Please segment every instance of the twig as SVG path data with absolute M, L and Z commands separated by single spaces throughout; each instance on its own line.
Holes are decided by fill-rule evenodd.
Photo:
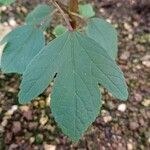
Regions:
M 59 11 L 63 17 L 68 27 L 69 32 L 70 31 L 73 31 L 73 29 L 70 23 L 69 18 L 67 14 L 65 14 L 63 10 L 55 0 L 52 0 L 51 2 Z
M 73 12 L 69 12 L 70 14 L 77 17 L 81 19 L 84 19 L 84 17 L 82 17 L 82 16 L 78 14 Z
M 71 20 L 70 22 L 73 28 L 76 29 L 77 25 L 77 21 L 75 15 L 71 14 L 73 13 L 77 13 L 78 9 L 78 0 L 68 0 L 68 8 L 69 16 Z

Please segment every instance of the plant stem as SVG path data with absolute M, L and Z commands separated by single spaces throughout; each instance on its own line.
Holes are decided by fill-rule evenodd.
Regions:
M 69 31 L 73 31 L 74 29 L 71 24 L 69 20 L 69 17 L 63 10 L 55 0 L 50 1 L 53 3 L 53 4 L 59 11 L 63 17 L 68 27 L 68 29 Z
M 78 9 L 78 0 L 69 0 L 69 5 L 68 3 L 69 8 L 69 11 L 75 13 L 77 13 Z
M 75 29 L 77 25 L 76 19 L 75 15 L 72 14 L 77 14 L 78 10 L 78 0 L 69 0 L 69 5 L 68 3 L 69 9 L 69 16 L 71 20 L 71 22 L 70 22 L 73 28 Z

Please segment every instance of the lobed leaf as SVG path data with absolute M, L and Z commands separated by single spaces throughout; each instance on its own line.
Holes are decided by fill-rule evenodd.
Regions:
M 100 98 L 101 100 L 100 90 L 99 92 L 98 83 L 99 83 L 108 89 L 115 96 L 123 100 L 127 99 L 128 95 L 127 88 L 123 74 L 115 62 L 99 44 L 90 38 L 78 32 L 67 32 L 52 41 L 36 55 L 27 67 L 23 75 L 23 80 L 21 84 L 21 90 L 19 94 L 19 101 L 24 104 L 29 102 L 43 92 L 44 90 L 53 79 L 55 74 L 57 73 L 53 90 L 51 98 L 51 107 L 53 115 L 65 134 L 66 134 L 73 140 L 78 140 L 82 134 L 87 128 L 94 120 L 98 114 L 100 109 L 101 103 Z
M 79 5 L 79 14 L 84 17 L 87 18 L 89 18 L 95 16 L 95 10 L 94 12 L 93 8 L 91 4 L 85 4 L 83 5 Z
M 61 25 L 57 25 L 53 31 L 53 34 L 57 37 L 61 35 L 67 31 L 67 28 L 65 26 Z
M 91 18 L 88 23 L 86 32 L 89 37 L 93 39 L 102 46 L 113 59 L 116 59 L 118 51 L 118 44 L 117 46 L 118 41 L 117 36 L 117 32 L 113 27 L 113 26 L 104 20 L 103 19 L 95 18 Z
M 53 12 L 54 8 L 51 6 L 45 4 L 41 4 L 37 6 L 34 10 L 30 12 L 26 18 L 27 25 L 28 24 L 29 24 L 33 25 L 38 26 L 43 30 L 45 30 L 49 25 L 52 18 L 51 13 Z
M 20 27 L 19 27 L 7 34 L 1 42 L 1 44 L 4 43 L 6 43 L 6 47 L 5 45 L 2 55 L 1 62 L 1 68 L 3 72 L 8 73 L 23 73 L 25 69 L 28 64 L 37 53 L 44 47 L 45 43 L 45 39 L 43 33 L 38 29 L 33 26 L 29 25 L 25 25 Z

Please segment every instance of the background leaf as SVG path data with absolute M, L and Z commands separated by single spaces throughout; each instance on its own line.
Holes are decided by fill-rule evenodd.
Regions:
M 45 43 L 45 39 L 43 33 L 38 29 L 33 26 L 29 25 L 26 25 L 19 27 L 10 32 L 9 34 L 5 36 L 1 43 L 6 43 L 6 45 L 3 51 L 1 61 L 1 68 L 3 72 L 8 73 L 23 73 L 23 72 L 28 64 L 35 55 L 44 47 Z
M 40 26 L 41 29 L 44 30 L 48 27 L 52 18 L 51 14 L 54 9 L 52 8 L 54 7 L 45 4 L 41 4 L 37 6 L 34 10 L 30 12 L 26 18 L 27 25 L 28 24 L 34 25 L 36 26 Z
M 16 1 L 14 0 L 0 0 L 0 5 L 10 5 L 12 3 Z
M 57 38 L 51 42 L 43 49 L 40 52 L 31 62 L 27 67 L 27 68 L 23 75 L 23 80 L 21 84 L 21 90 L 19 94 L 19 101 L 22 103 L 26 103 L 40 94 L 48 85 L 52 80 L 55 74 L 58 73 L 55 80 L 55 85 L 52 93 L 51 106 L 52 112 L 56 120 L 62 129 L 64 133 L 68 135 L 71 139 L 75 141 L 79 139 L 83 133 L 87 128 L 94 120 L 98 114 L 100 109 L 101 104 L 100 97 L 101 99 L 100 92 L 98 87 L 98 83 L 102 84 L 105 87 L 115 96 L 123 100 L 127 99 L 128 95 L 127 88 L 123 74 L 115 62 L 100 45 L 90 38 L 77 32 L 66 32 L 61 36 Z
M 91 18 L 89 22 L 88 23 L 86 32 L 89 37 L 93 39 L 102 46 L 113 59 L 115 59 L 117 57 L 118 49 L 118 44 L 117 33 L 116 31 L 111 24 L 102 19 L 96 18 Z
M 61 25 L 57 25 L 53 31 L 53 34 L 57 37 L 61 35 L 68 30 L 67 29 L 65 26 Z
M 84 17 L 87 18 L 89 18 L 95 16 L 95 10 L 94 12 L 93 8 L 91 4 L 85 4 L 83 5 L 79 5 L 79 14 Z

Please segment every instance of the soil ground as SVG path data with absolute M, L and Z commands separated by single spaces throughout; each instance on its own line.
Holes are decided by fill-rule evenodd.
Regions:
M 95 8 L 97 16 L 102 17 L 112 22 L 119 32 L 119 46 L 118 63 L 122 69 L 125 75 L 129 90 L 129 97 L 127 102 L 122 102 L 114 98 L 104 89 L 103 92 L 103 105 L 100 114 L 86 132 L 82 138 L 78 143 L 72 143 L 60 130 L 54 120 L 49 108 L 49 98 L 48 96 L 51 91 L 51 86 L 41 95 L 29 105 L 22 106 L 18 104 L 17 97 L 21 77 L 15 74 L 4 74 L 0 71 L 0 150 L 52 150 L 56 149 L 61 150 L 77 150 L 75 149 L 84 150 L 150 150 L 150 71 L 150 5 L 149 1 L 143 0 L 132 1 L 124 0 L 96 0 L 90 1 Z M 17 25 L 23 24 L 26 14 L 41 0 L 35 0 L 31 1 L 27 0 L 23 1 L 18 0 L 17 3 L 7 7 L 0 7 L 1 14 L 0 33 L 0 37 L 11 28 L 13 28 Z M 56 23 L 60 22 L 58 16 L 53 22 L 51 28 L 55 27 Z

